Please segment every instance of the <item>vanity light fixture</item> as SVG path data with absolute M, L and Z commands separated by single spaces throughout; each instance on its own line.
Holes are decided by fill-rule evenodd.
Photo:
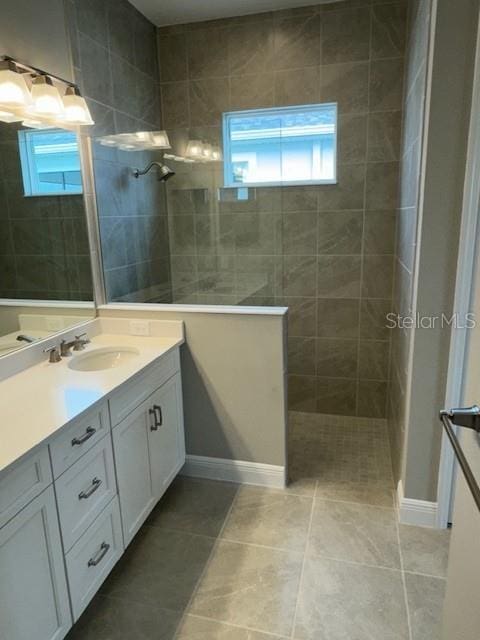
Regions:
M 63 99 L 63 104 L 65 115 L 65 122 L 76 125 L 93 125 L 94 123 L 85 100 L 80 94 L 77 86 L 68 86 Z
M 33 104 L 27 108 L 28 113 L 34 115 L 52 118 L 63 118 L 64 110 L 62 99 L 58 90 L 54 85 L 50 77 L 45 75 L 39 75 L 33 79 L 32 84 L 31 93 Z
M 57 126 L 70 127 L 94 124 L 85 101 L 82 97 L 77 86 L 73 83 L 34 67 L 20 62 L 8 56 L 2 56 L 0 60 L 0 120 L 6 122 L 24 121 L 27 126 L 40 128 L 44 126 L 53 127 Z

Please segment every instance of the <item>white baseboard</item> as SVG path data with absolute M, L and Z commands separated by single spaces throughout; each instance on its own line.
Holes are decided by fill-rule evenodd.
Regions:
M 433 528 L 437 528 L 437 518 L 438 504 L 434 502 L 405 498 L 403 491 L 403 486 L 400 479 L 397 488 L 398 515 L 400 524 L 412 525 Z
M 258 485 L 271 488 L 282 489 L 286 487 L 286 471 L 285 467 L 281 466 L 227 459 L 191 455 L 187 455 L 185 464 L 180 473 L 185 476 L 196 477 L 214 480 L 219 480 L 244 484 Z

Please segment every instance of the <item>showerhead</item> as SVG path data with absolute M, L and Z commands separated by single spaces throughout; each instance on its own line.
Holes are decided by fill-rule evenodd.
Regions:
M 149 164 L 144 170 L 134 169 L 133 174 L 135 178 L 147 174 L 154 166 L 158 168 L 157 175 L 157 179 L 160 181 L 166 181 L 175 175 L 174 171 L 164 164 L 160 162 L 154 161 Z

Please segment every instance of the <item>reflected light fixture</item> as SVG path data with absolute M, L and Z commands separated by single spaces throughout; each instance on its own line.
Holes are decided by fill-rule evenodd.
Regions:
M 8 123 L 16 122 L 20 122 L 23 118 L 20 116 L 10 112 L 6 111 L 0 110 L 0 121 Z
M 205 143 L 201 146 L 203 146 L 202 151 L 202 157 L 204 161 L 208 161 L 212 160 L 213 149 L 212 145 L 208 143 Z
M 221 161 L 223 158 L 222 153 L 219 147 L 213 147 L 212 154 L 212 160 L 215 161 Z
M 64 110 L 62 99 L 58 90 L 54 85 L 50 77 L 45 75 L 41 75 L 34 78 L 32 84 L 31 93 L 33 104 L 26 110 L 34 115 L 38 115 L 57 118 L 63 116 Z
M 66 122 L 76 125 L 90 125 L 94 124 L 89 109 L 85 100 L 80 94 L 78 88 L 73 86 L 69 86 L 63 98 L 64 116 Z
M 159 149 L 170 149 L 171 147 L 168 136 L 167 132 L 164 130 L 161 131 L 151 132 L 151 136 L 153 140 L 153 147 Z
M 203 143 L 199 140 L 189 140 L 187 144 L 185 155 L 189 158 L 200 160 L 204 160 L 203 149 Z

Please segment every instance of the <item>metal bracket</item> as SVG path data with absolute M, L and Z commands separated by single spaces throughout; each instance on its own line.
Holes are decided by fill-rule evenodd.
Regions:
M 451 423 L 457 426 L 460 426 L 471 429 L 480 434 L 480 407 L 476 405 L 470 406 L 472 407 L 455 408 L 448 410 L 444 410 L 440 412 L 440 418 L 448 417 Z

